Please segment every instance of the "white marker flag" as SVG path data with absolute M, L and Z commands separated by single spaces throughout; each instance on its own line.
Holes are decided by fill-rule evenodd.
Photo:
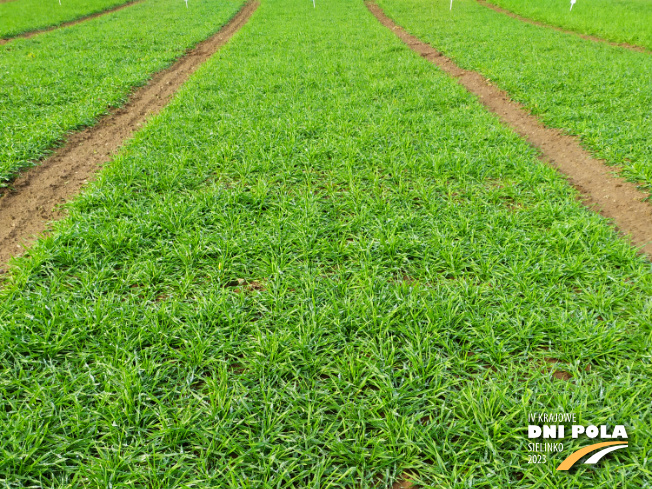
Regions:
M 450 0 L 450 6 L 449 10 L 453 10 L 452 9 L 453 0 Z
M 576 0 L 570 0 L 570 8 L 571 12 L 573 7 L 576 2 Z

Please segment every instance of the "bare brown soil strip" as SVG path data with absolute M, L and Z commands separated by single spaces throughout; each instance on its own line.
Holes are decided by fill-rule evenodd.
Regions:
M 23 246 L 33 242 L 37 236 L 45 231 L 48 222 L 63 217 L 63 212 L 55 207 L 77 194 L 102 164 L 106 163 L 127 139 L 144 124 L 149 117 L 158 113 L 193 72 L 231 38 L 248 20 L 258 6 L 258 1 L 250 1 L 216 34 L 199 44 L 169 68 L 156 74 L 147 85 L 135 91 L 126 105 L 101 119 L 97 125 L 70 136 L 65 145 L 37 166 L 25 172 L 13 183 L 13 187 L 0 198 L 0 266 L 13 256 L 20 254 Z
M 548 24 L 521 16 L 503 8 L 490 3 L 486 0 L 477 0 L 480 4 L 493 10 L 499 13 L 507 15 L 520 21 L 534 25 L 551 29 L 568 34 L 578 36 L 586 40 L 603 43 L 639 52 L 650 53 L 651 51 L 643 47 L 629 44 L 627 43 L 618 43 L 594 36 L 580 33 L 575 31 L 564 29 L 560 27 Z
M 606 217 L 613 220 L 620 231 L 629 236 L 633 244 L 641 249 L 648 257 L 652 257 L 652 206 L 645 201 L 647 195 L 638 189 L 635 185 L 613 175 L 615 169 L 609 167 L 601 160 L 595 159 L 581 147 L 577 138 L 564 134 L 559 130 L 546 127 L 533 116 L 521 105 L 510 100 L 505 92 L 492 85 L 478 73 L 460 68 L 450 59 L 444 56 L 432 47 L 411 35 L 388 18 L 376 4 L 368 2 L 367 6 L 382 24 L 391 30 L 413 50 L 439 67 L 454 78 L 469 91 L 479 97 L 480 101 L 504 123 L 542 152 L 540 159 L 558 169 L 581 194 L 584 204 L 596 210 Z
M 66 22 L 42 29 L 27 32 L 6 38 L 0 39 L 0 45 L 8 43 L 14 39 L 23 38 L 30 38 L 43 33 L 58 29 L 67 27 L 118 11 L 138 3 L 140 3 L 144 0 L 131 0 L 123 4 L 92 14 L 84 16 L 68 22 Z

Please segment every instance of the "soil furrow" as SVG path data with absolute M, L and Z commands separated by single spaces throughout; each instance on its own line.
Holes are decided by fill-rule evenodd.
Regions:
M 63 212 L 55 207 L 77 194 L 103 163 L 109 162 L 112 156 L 146 121 L 149 117 L 161 111 L 191 74 L 223 45 L 246 23 L 258 6 L 258 2 L 252 1 L 246 4 L 221 30 L 208 39 L 200 43 L 169 68 L 156 74 L 147 85 L 135 91 L 126 105 L 104 117 L 94 126 L 70 136 L 66 143 L 38 166 L 26 171 L 14 181 L 12 186 L 0 199 L 0 265 L 21 252 L 23 247 L 34 241 L 38 235 L 45 231 L 48 222 L 63 217 Z
M 583 39 L 607 44 L 639 52 L 650 53 L 650 51 L 644 47 L 633 45 L 626 43 L 618 43 L 594 36 L 581 33 L 545 23 L 521 16 L 504 8 L 494 5 L 485 0 L 477 0 L 478 3 L 499 13 L 504 14 L 520 21 L 534 25 L 551 29 L 568 34 L 578 36 Z
M 27 39 L 43 33 L 52 31 L 58 29 L 67 27 L 118 11 L 138 3 L 140 3 L 144 0 L 131 0 L 123 4 L 105 10 L 81 17 L 71 21 L 66 22 L 49 27 L 41 29 L 30 31 L 7 38 L 0 39 L 0 45 L 5 44 L 15 39 Z
M 367 7 L 383 25 L 391 30 L 409 47 L 453 77 L 469 91 L 479 97 L 480 101 L 505 124 L 514 130 L 542 153 L 540 159 L 558 169 L 580 193 L 584 204 L 613 220 L 618 229 L 630 238 L 632 243 L 643 251 L 648 257 L 652 257 L 652 205 L 646 202 L 647 195 L 633 184 L 613 175 L 615 169 L 607 166 L 604 162 L 593 157 L 582 148 L 577 138 L 564 134 L 559 130 L 546 127 L 521 105 L 511 100 L 505 92 L 492 85 L 478 73 L 460 68 L 450 59 L 395 24 L 375 3 L 367 2 Z

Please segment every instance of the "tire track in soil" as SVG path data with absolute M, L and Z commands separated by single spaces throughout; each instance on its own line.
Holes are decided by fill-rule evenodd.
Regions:
M 378 20 L 395 34 L 414 51 L 436 65 L 476 96 L 483 105 L 497 116 L 502 123 L 512 129 L 541 152 L 540 160 L 552 166 L 565 175 L 567 179 L 580 193 L 583 204 L 612 220 L 618 229 L 650 259 L 652 255 L 652 206 L 644 200 L 649 196 L 638 189 L 636 185 L 613 175 L 615 168 L 607 166 L 604 162 L 593 157 L 580 146 L 578 138 L 564 134 L 559 130 L 546 127 L 520 104 L 509 99 L 507 93 L 492 85 L 479 73 L 458 67 L 452 60 L 394 23 L 376 3 L 366 2 L 367 7 Z
M 652 53 L 647 48 L 626 43 L 620 43 L 611 41 L 595 36 L 581 33 L 531 19 L 520 15 L 498 6 L 490 3 L 486 0 L 477 0 L 478 3 L 490 9 L 518 20 L 529 24 L 555 30 L 567 34 L 574 35 L 586 40 L 607 44 L 613 46 L 627 49 L 648 54 Z
M 55 207 L 77 194 L 80 190 L 103 164 L 109 162 L 116 151 L 153 115 L 159 113 L 193 72 L 206 61 L 236 33 L 249 19 L 260 4 L 256 1 L 249 1 L 222 29 L 208 39 L 201 42 L 169 68 L 155 74 L 147 85 L 135 91 L 126 105 L 103 117 L 96 125 L 70 136 L 64 146 L 56 150 L 38 166 L 23 172 L 0 198 L 0 267 L 12 257 L 21 254 L 23 246 L 27 246 L 46 230 L 48 222 L 64 217 L 62 210 Z
M 112 13 L 142 2 L 144 0 L 131 0 L 123 4 L 98 12 L 78 18 L 74 20 L 41 29 L 30 31 L 6 38 L 0 39 L 0 45 L 6 44 L 16 39 L 28 39 L 37 35 L 59 29 L 75 25 L 98 17 Z M 7 0 L 11 2 L 15 0 Z

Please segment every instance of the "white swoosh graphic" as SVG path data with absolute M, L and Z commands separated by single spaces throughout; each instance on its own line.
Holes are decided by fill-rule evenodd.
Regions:
M 615 450 L 628 447 L 628 445 L 618 445 L 614 446 L 611 446 L 599 451 L 593 455 L 587 460 L 583 463 L 588 464 L 594 464 L 598 462 L 602 458 L 609 453 Z

